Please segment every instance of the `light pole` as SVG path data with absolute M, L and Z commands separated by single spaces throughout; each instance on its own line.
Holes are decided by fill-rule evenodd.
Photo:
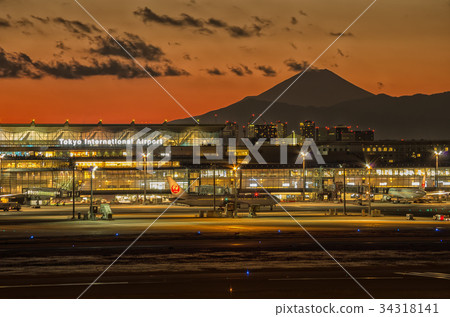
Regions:
M 216 176 L 216 167 L 214 164 L 213 169 L 213 210 L 216 211 L 216 178 L 215 180 Z
M 303 197 L 303 201 L 307 200 L 306 199 L 306 193 L 305 195 L 306 187 L 306 157 L 308 153 L 302 152 L 300 153 L 302 157 L 303 173 L 303 191 L 302 195 Z
M 144 206 L 146 202 L 146 191 L 147 183 L 146 185 L 147 177 L 146 179 L 147 169 L 147 154 L 142 154 L 143 158 L 144 168 L 143 166 L 144 174 L 144 179 L 143 196 L 144 196 L 143 201 Z
M 2 163 L 3 159 L 5 156 L 5 154 L 3 153 L 1 154 L 0 155 L 0 195 L 2 194 L 3 190 L 2 184 L 3 178 L 2 180 L 3 176 Z
M 240 169 L 236 166 L 233 167 L 234 175 L 234 211 L 233 215 L 234 217 L 237 213 L 237 170 Z
M 343 212 L 345 216 L 347 211 L 346 204 L 346 167 L 345 163 L 341 165 L 343 169 L 343 205 Z
M 371 210 L 371 170 L 372 168 L 370 164 L 366 164 L 366 166 L 368 177 L 368 193 L 367 191 L 368 197 L 368 212 L 370 216 Z
M 95 177 L 95 171 L 96 171 L 98 167 L 96 166 L 92 166 L 94 167 L 91 167 L 91 189 L 90 206 L 91 220 L 94 220 L 95 215 L 94 217 L 93 206 L 93 180 Z
M 439 161 L 439 157 L 442 153 L 442 151 L 434 151 L 435 159 L 435 186 L 437 190 L 439 186 L 438 177 L 438 173 Z
M 72 158 L 71 162 L 72 172 L 72 193 L 73 207 L 72 211 L 73 215 L 72 214 L 72 219 L 75 219 L 75 174 L 76 164 L 74 160 Z

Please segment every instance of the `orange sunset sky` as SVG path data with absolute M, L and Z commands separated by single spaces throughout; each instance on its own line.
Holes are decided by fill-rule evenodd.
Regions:
M 247 0 L 243 1 L 189 0 L 144 1 L 140 0 L 78 0 L 86 9 L 144 65 L 157 75 L 156 79 L 194 116 L 231 104 L 248 95 L 256 95 L 302 70 L 305 64 L 312 62 L 372 1 L 354 0 Z M 73 0 L 0 0 L 0 123 L 24 123 L 35 119 L 39 123 L 61 123 L 68 119 L 72 122 L 94 123 L 101 119 L 106 123 L 127 123 L 134 119 L 138 122 L 158 123 L 187 116 L 152 79 L 139 69 Z M 373 93 L 384 93 L 395 96 L 420 93 L 431 94 L 450 90 L 450 0 L 378 0 L 313 66 L 327 68 L 356 85 Z

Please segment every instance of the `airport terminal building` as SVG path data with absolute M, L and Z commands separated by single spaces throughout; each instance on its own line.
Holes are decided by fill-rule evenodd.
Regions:
M 424 182 L 426 188 L 450 190 L 450 161 L 448 153 L 449 141 L 317 141 L 316 145 L 325 163 L 320 165 L 315 159 L 305 161 L 305 166 L 297 161 L 303 146 L 302 142 L 290 142 L 284 147 L 279 143 L 268 140 L 257 149 L 264 161 L 258 160 L 245 142 L 240 139 L 239 130 L 234 123 L 208 125 L 136 124 L 104 124 L 100 121 L 96 124 L 38 124 L 33 121 L 29 124 L 0 124 L 0 194 L 24 194 L 28 197 L 48 202 L 60 199 L 68 199 L 73 189 L 81 198 L 88 197 L 92 189 L 95 197 L 120 202 L 137 202 L 143 199 L 144 190 L 149 201 L 158 202 L 168 196 L 169 188 L 165 178 L 170 175 L 183 187 L 198 193 L 200 186 L 215 184 L 226 189 L 231 193 L 235 190 L 250 193 L 260 191 L 258 183 L 284 200 L 296 200 L 302 197 L 304 190 L 308 199 L 333 199 L 341 196 L 345 173 L 347 194 L 363 192 L 369 183 L 374 193 L 382 194 L 391 187 L 419 187 Z M 223 153 L 218 154 L 217 138 L 223 140 Z M 286 161 L 280 160 L 280 152 L 286 149 Z M 365 167 L 368 163 L 373 167 L 370 171 Z M 195 161 L 196 154 L 201 156 L 200 161 Z M 95 175 L 90 171 L 96 166 Z M 210 159 L 215 152 L 217 157 Z

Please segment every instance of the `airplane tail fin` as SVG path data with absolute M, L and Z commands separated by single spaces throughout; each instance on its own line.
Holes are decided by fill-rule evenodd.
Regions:
M 423 178 L 421 184 L 421 189 L 425 190 L 426 184 L 425 174 L 424 173 Z
M 179 197 L 184 195 L 185 193 L 185 192 L 177 183 L 172 177 L 168 176 L 167 177 L 167 181 L 168 181 L 171 193 L 174 197 Z

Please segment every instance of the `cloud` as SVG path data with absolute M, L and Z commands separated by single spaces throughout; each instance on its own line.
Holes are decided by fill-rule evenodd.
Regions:
M 255 16 L 251 17 L 256 21 L 249 26 L 246 25 L 242 26 L 230 25 L 225 21 L 219 19 L 213 18 L 204 19 L 196 18 L 184 13 L 180 14 L 180 17 L 171 17 L 167 15 L 159 15 L 147 7 L 139 8 L 132 13 L 141 19 L 145 23 L 158 23 L 164 25 L 175 27 L 187 27 L 194 28 L 196 33 L 207 35 L 209 35 L 216 33 L 208 27 L 225 30 L 231 37 L 237 38 L 241 38 L 261 35 L 261 31 L 272 24 L 270 20 Z
M 164 72 L 164 76 L 189 76 L 190 74 L 190 73 L 183 69 L 179 69 L 171 65 L 168 65 L 166 64 Z
M 271 20 L 256 16 L 253 16 L 253 18 L 256 22 L 258 24 L 262 26 L 268 26 L 272 25 L 272 21 Z
M 235 75 L 239 76 L 250 75 L 254 73 L 246 66 L 242 64 L 239 66 L 234 66 L 228 67 L 232 73 L 233 72 Z
M 338 48 L 337 51 L 337 55 L 348 58 L 349 56 L 350 55 L 346 55 L 342 50 Z
M 11 27 L 11 25 L 9 21 L 5 19 L 1 18 L 0 19 L 0 28 L 4 28 Z
M 78 36 L 83 37 L 88 37 L 89 34 L 99 33 L 102 31 L 98 27 L 93 24 L 84 23 L 80 21 L 76 20 L 68 20 L 64 18 L 60 17 L 50 18 L 49 17 L 43 18 L 35 15 L 31 15 L 31 18 L 36 20 L 43 24 L 48 24 L 53 23 L 61 26 L 67 31 Z
M 231 35 L 230 36 L 238 38 L 239 37 L 250 37 L 252 34 L 252 32 L 251 32 L 245 28 L 244 28 L 237 26 L 231 26 L 226 28 L 227 32 Z
M 26 78 L 39 79 L 48 76 L 56 78 L 73 79 L 81 79 L 86 77 L 99 76 L 115 76 L 120 79 L 138 78 L 147 77 L 147 74 L 144 72 L 131 61 L 123 61 L 110 58 L 101 61 L 95 58 L 82 63 L 74 59 L 70 61 L 64 61 L 60 60 L 48 62 L 38 60 L 34 62 L 28 55 L 21 53 L 7 53 L 0 47 L 0 78 Z M 154 76 L 186 76 L 190 74 L 186 71 L 167 64 L 163 65 L 153 65 L 151 66 L 147 64 L 143 67 Z
M 229 67 L 230 71 L 237 75 L 238 76 L 244 76 L 244 72 L 243 72 L 242 68 L 238 67 Z
M 222 71 L 215 67 L 211 69 L 205 69 L 205 70 L 209 75 L 220 76 L 225 75 L 225 72 Z
M 183 13 L 180 15 L 182 16 L 182 20 L 186 25 L 196 27 L 203 27 L 204 23 L 201 19 L 197 19 L 187 14 Z
M 227 27 L 227 23 L 221 20 L 213 18 L 211 18 L 207 20 L 207 23 L 212 26 L 217 27 Z
M 19 26 L 26 27 L 28 26 L 31 27 L 35 24 L 28 19 L 26 18 L 22 18 L 14 22 Z
M 261 36 L 261 32 L 265 26 L 257 25 L 258 24 L 254 24 L 251 26 L 242 26 L 244 27 L 236 26 L 230 26 L 225 28 L 225 29 L 229 34 L 231 36 L 237 38 L 249 37 L 256 36 Z
M 51 63 L 47 63 L 39 61 L 33 64 L 46 75 L 52 76 L 56 78 L 73 79 L 80 79 L 93 76 L 108 75 L 116 76 L 119 78 L 128 78 L 145 77 L 145 74 L 142 70 L 135 67 L 129 63 L 125 63 L 114 59 L 109 59 L 102 62 L 96 59 L 91 59 L 89 64 L 82 64 L 75 60 L 69 62 L 57 61 Z M 148 66 L 144 67 L 154 76 L 159 76 L 162 74 Z
M 353 33 L 349 32 L 343 34 L 340 32 L 330 32 L 329 35 L 334 36 L 342 36 L 353 37 L 354 35 Z
M 102 32 L 94 25 L 90 24 L 86 24 L 82 22 L 75 20 L 67 20 L 61 17 L 57 17 L 52 19 L 52 21 L 56 24 L 62 25 L 67 31 L 80 35 L 84 35 L 87 33 Z
M 68 62 L 58 61 L 48 64 L 40 61 L 35 63 L 36 67 L 46 75 L 52 76 L 56 78 L 75 79 L 81 79 L 86 77 L 99 76 L 115 76 L 120 79 L 143 78 L 148 76 L 147 74 L 131 62 L 125 62 L 114 59 L 108 59 L 105 61 L 100 61 L 96 59 L 91 59 L 89 64 L 82 64 L 75 60 Z M 166 76 L 178 76 L 189 75 L 188 71 L 181 70 L 169 65 L 162 67 L 158 67 L 146 65 L 144 67 L 153 77 Z
M 195 32 L 201 34 L 205 35 L 209 35 L 214 34 L 214 31 L 211 30 L 207 28 L 201 27 L 203 28 L 199 28 L 195 30 Z
M 56 43 L 56 47 L 64 51 L 69 50 L 71 49 L 65 45 L 62 41 L 57 41 Z
M 40 17 L 32 15 L 31 14 L 31 18 L 32 18 L 44 24 L 48 24 L 50 22 L 50 18 L 49 17 L 45 18 Z
M 180 18 L 173 18 L 166 15 L 159 15 L 157 14 L 147 7 L 143 8 L 138 8 L 133 14 L 141 18 L 143 22 L 147 23 L 150 22 L 155 22 L 161 24 L 169 25 L 174 26 L 198 26 L 203 27 L 203 21 L 195 19 L 190 16 L 186 14 L 182 14 Z
M 270 26 L 273 23 L 269 20 L 256 16 L 251 17 L 254 19 L 256 23 L 254 23 L 250 26 L 236 26 L 230 25 L 224 21 L 212 18 L 210 18 L 207 22 L 209 25 L 218 28 L 222 28 L 227 31 L 230 36 L 237 38 L 243 37 L 260 36 L 261 34 L 261 30 L 266 27 Z
M 39 72 L 34 66 L 29 56 L 25 54 L 21 53 L 9 53 L 5 52 L 3 48 L 0 48 L 0 78 L 14 78 L 27 77 L 36 79 L 42 76 Z
M 276 71 L 270 66 L 260 65 L 258 66 L 256 66 L 255 69 L 260 70 L 263 74 L 263 76 L 269 77 L 273 77 L 277 75 Z
M 160 58 L 166 54 L 158 47 L 146 43 L 137 35 L 130 33 L 125 33 L 124 36 L 120 36 L 116 38 L 120 45 L 130 53 L 134 58 L 142 58 L 149 61 L 158 61 L 162 59 Z M 112 38 L 105 36 L 96 36 L 93 40 L 93 42 L 96 47 L 90 49 L 90 52 L 105 56 L 114 56 L 129 57 L 124 51 Z
M 304 61 L 300 62 L 300 63 L 293 59 L 287 59 L 289 60 L 285 60 L 284 63 L 288 68 L 291 72 L 292 71 L 298 72 L 306 70 L 310 64 L 306 61 Z M 310 69 L 315 69 L 314 67 L 310 67 Z
M 291 17 L 291 21 L 289 22 L 293 25 L 295 25 L 299 22 L 298 21 L 295 17 Z

